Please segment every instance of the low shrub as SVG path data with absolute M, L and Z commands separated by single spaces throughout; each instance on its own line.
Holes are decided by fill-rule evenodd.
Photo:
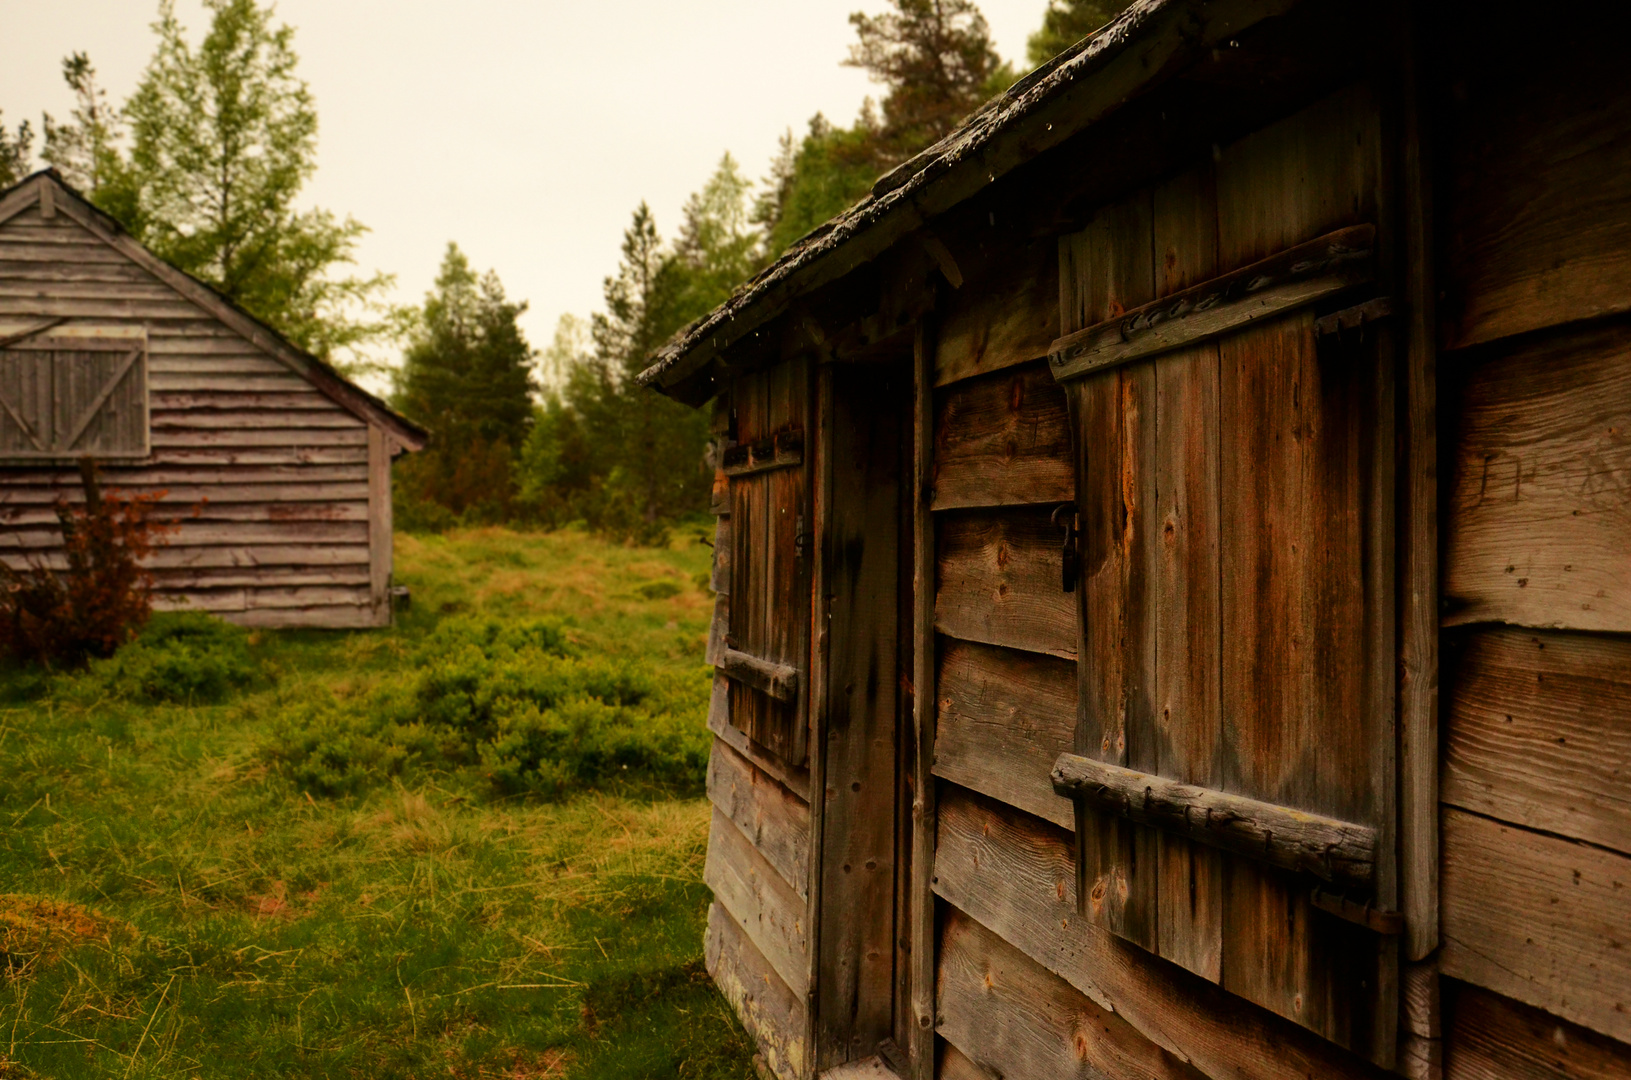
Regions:
M 342 795 L 418 770 L 473 772 L 493 794 L 556 797 L 577 789 L 609 785 L 691 790 L 701 786 L 708 745 L 702 715 L 707 703 L 707 680 L 681 680 L 624 659 L 580 656 L 556 620 L 511 623 L 457 616 L 444 622 L 414 651 L 410 677 L 343 700 L 328 696 L 305 699 L 286 708 L 266 755 L 300 787 L 315 794 Z
M 156 614 L 140 635 L 112 658 L 93 664 L 93 675 L 104 690 L 142 702 L 199 704 L 221 702 L 233 693 L 256 682 L 261 670 L 251 654 L 248 631 L 215 617 L 199 612 L 176 612 Z

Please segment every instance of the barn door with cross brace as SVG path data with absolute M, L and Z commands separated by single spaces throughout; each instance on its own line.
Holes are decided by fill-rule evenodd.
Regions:
M 32 326 L 0 327 L 0 460 L 63 460 L 89 456 L 101 459 L 145 457 L 149 450 L 146 328 L 67 325 L 51 322 Z
M 1376 228 L 1352 217 L 1357 198 L 1332 216 L 1297 222 L 1295 200 L 1261 208 L 1262 185 L 1234 186 L 1225 167 L 1251 171 L 1262 163 L 1224 161 L 1102 209 L 1088 229 L 1061 241 L 1064 336 L 1052 349 L 1053 372 L 1068 389 L 1076 451 L 1076 580 L 1080 617 L 1078 748 L 1055 767 L 1055 790 L 1076 798 L 1081 912 L 1100 926 L 1384 1065 L 1393 1056 L 1397 905 L 1393 842 L 1393 565 L 1391 361 L 1376 286 Z
M 809 515 L 805 436 L 809 370 L 805 361 L 796 361 L 736 377 L 731 396 L 731 431 L 722 455 L 722 469 L 728 485 L 730 564 L 728 631 L 714 662 L 729 682 L 729 724 L 795 768 L 804 766 L 808 741 L 804 706 L 808 691 L 809 563 Z

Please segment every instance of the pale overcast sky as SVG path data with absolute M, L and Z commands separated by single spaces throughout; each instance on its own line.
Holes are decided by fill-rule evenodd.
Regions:
M 511 296 L 531 301 L 524 327 L 536 347 L 547 346 L 561 312 L 586 315 L 600 306 L 601 279 L 615 269 L 622 230 L 640 199 L 650 201 L 665 236 L 672 236 L 685 196 L 700 186 L 727 149 L 754 179 L 763 176 L 780 134 L 790 125 L 798 132 L 817 109 L 847 125 L 865 96 L 878 92 L 861 71 L 839 66 L 853 35 L 846 18 L 851 10 L 882 11 L 884 0 L 632 0 L 570 3 L 552 0 L 280 0 L 277 16 L 295 27 L 301 70 L 315 96 L 321 127 L 318 172 L 306 200 L 356 218 L 374 230 L 361 247 L 361 267 L 397 273 L 401 299 L 418 301 L 430 284 L 445 245 L 455 239 L 480 269 L 496 268 Z M 27 117 L 38 131 L 42 109 L 64 117 L 72 100 L 60 77 L 60 59 L 72 50 L 88 51 L 115 103 L 127 97 L 152 51 L 156 0 L 0 0 L 0 108 L 8 127 Z M 1025 36 L 1039 25 L 1046 0 L 981 0 L 1002 56 L 1022 60 Z M 197 36 L 206 22 L 200 0 L 177 0 L 182 22 Z

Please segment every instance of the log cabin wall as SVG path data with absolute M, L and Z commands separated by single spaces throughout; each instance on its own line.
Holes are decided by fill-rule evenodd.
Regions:
M 49 194 L 0 223 L 0 322 L 25 328 L 63 319 L 58 331 L 112 329 L 145 336 L 145 354 L 136 376 L 145 377 L 150 428 L 146 455 L 102 459 L 103 484 L 131 493 L 166 492 L 161 515 L 179 517 L 179 527 L 150 558 L 160 607 L 202 610 L 248 626 L 365 627 L 388 623 L 391 563 L 390 460 L 402 447 L 396 435 L 366 420 L 115 246 L 90 211 L 50 179 L 32 181 Z M 0 555 L 14 565 L 32 558 L 61 563 L 53 501 L 82 499 L 78 474 L 70 460 L 0 464 Z
M 1597 6 L 1564 23 L 1491 21 L 1474 5 L 1451 5 L 1436 28 L 1441 79 L 1435 88 L 1440 310 L 1443 509 L 1442 868 L 1440 967 L 1444 975 L 1443 1069 L 1456 1080 L 1505 1076 L 1631 1077 L 1631 639 L 1631 83 L 1619 45 L 1628 30 L 1624 13 Z

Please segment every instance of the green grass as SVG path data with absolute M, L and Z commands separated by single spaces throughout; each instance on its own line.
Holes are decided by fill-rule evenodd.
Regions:
M 662 550 L 614 547 L 575 531 L 537 535 L 487 530 L 398 539 L 397 579 L 413 588 L 413 606 L 390 631 L 230 634 L 167 618 L 115 660 L 74 676 L 0 675 L 0 1077 L 752 1077 L 751 1045 L 701 968 L 707 893 L 701 881 L 709 814 L 701 792 L 708 676 L 701 659 L 712 599 L 702 583 L 710 552 L 690 538 Z M 493 645 L 483 635 L 489 622 L 543 636 Z

